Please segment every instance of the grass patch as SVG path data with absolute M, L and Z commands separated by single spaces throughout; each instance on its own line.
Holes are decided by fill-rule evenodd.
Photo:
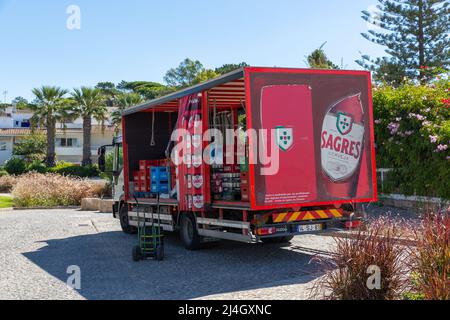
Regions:
M 11 197 L 1 196 L 0 197 L 0 208 L 9 208 L 13 207 L 13 199 Z

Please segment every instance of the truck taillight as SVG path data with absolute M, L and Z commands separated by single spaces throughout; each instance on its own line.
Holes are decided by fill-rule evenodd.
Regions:
M 257 230 L 257 235 L 261 236 L 272 235 L 277 233 L 277 229 L 274 227 L 264 227 Z

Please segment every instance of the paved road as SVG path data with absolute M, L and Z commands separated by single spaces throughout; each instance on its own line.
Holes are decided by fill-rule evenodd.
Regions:
M 175 235 L 168 236 L 166 247 L 166 259 L 162 262 L 149 261 L 137 263 L 131 261 L 131 249 L 136 241 L 135 236 L 123 234 L 117 221 L 108 214 L 70 210 L 59 210 L 37 211 L 22 211 L 0 212 L 0 299 L 195 299 L 214 298 L 299 299 L 307 297 L 306 287 L 319 275 L 317 265 L 310 261 L 314 254 L 299 247 L 324 250 L 334 242 L 330 237 L 308 236 L 297 237 L 291 246 L 284 247 L 277 245 L 250 245 L 223 241 L 219 246 L 195 252 L 186 251 Z M 81 290 L 74 290 L 65 285 L 68 277 L 67 267 L 75 264 L 81 268 Z

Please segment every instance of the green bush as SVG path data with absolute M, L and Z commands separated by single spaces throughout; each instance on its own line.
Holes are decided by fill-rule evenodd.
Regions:
M 33 161 L 32 163 L 28 164 L 27 168 L 27 172 L 33 172 L 42 173 L 46 173 L 48 170 L 45 164 L 39 161 Z
M 20 175 L 26 172 L 26 162 L 22 159 L 15 157 L 13 157 L 5 163 L 4 168 L 9 174 L 14 175 Z
M 398 88 L 394 88 L 386 85 L 375 88 L 373 94 L 377 156 L 377 167 L 382 168 L 390 168 L 394 170 L 390 175 L 389 182 L 385 187 L 384 193 L 399 192 L 408 195 L 435 196 L 450 199 L 450 103 L 448 98 L 450 86 L 450 81 L 447 79 L 428 85 L 405 84 Z
M 65 176 L 70 176 L 83 178 L 98 177 L 100 174 L 98 167 L 95 165 L 87 166 L 83 167 L 64 162 L 60 162 L 54 167 L 47 170 L 52 173 L 59 174 Z
M 13 154 L 19 156 L 23 156 L 27 162 L 39 161 L 43 161 L 45 159 L 47 144 L 46 135 L 41 133 L 37 133 L 35 132 L 25 137 L 20 140 L 14 145 Z
M 0 177 L 8 176 L 9 174 L 7 171 L 2 168 L 1 170 L 0 168 Z

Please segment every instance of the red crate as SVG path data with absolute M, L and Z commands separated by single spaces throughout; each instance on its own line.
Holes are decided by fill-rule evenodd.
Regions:
M 149 168 L 153 166 L 157 166 L 159 165 L 159 161 L 157 160 L 140 160 L 139 163 L 139 170 L 142 171 L 146 171 L 151 169 Z
M 133 171 L 133 180 L 136 184 L 139 180 L 140 176 L 140 172 L 138 171 Z
M 140 192 L 150 192 L 150 185 L 149 181 L 145 180 L 146 181 L 141 181 L 140 186 Z
M 150 176 L 149 171 L 145 170 L 146 171 L 143 170 L 139 171 L 139 180 L 142 181 L 146 181 L 148 180 Z

